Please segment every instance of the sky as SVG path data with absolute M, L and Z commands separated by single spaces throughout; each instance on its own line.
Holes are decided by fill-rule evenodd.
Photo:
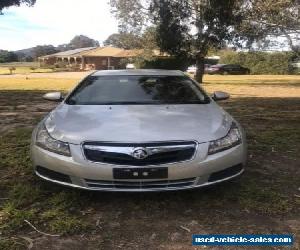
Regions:
M 28 48 L 38 45 L 42 45 L 51 44 L 55 46 L 69 42 L 75 35 L 84 35 L 102 42 L 111 34 L 117 32 L 118 28 L 117 22 L 110 12 L 110 7 L 107 0 L 86 0 L 82 1 L 74 0 L 37 0 L 36 4 L 32 7 L 24 5 L 20 7 L 11 7 L 3 10 L 4 15 L 0 15 L 0 49 L 9 50 L 16 50 Z

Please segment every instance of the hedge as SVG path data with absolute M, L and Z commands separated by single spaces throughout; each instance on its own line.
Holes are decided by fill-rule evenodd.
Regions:
M 221 51 L 218 53 L 220 56 L 220 60 L 219 62 L 206 59 L 205 63 L 210 64 L 222 63 L 223 64 L 238 64 L 242 66 L 250 69 L 251 74 L 273 74 L 277 75 L 286 74 L 299 74 L 298 70 L 292 67 L 291 63 L 298 58 L 291 52 L 236 52 L 226 50 L 228 51 Z M 139 57 L 132 60 L 124 60 L 120 63 L 120 67 L 125 68 L 126 63 L 134 63 L 137 68 L 152 69 L 152 68 L 159 69 L 176 69 L 184 71 L 191 65 L 195 65 L 195 61 L 187 58 L 181 57 L 166 57 L 168 58 L 159 57 L 155 58 L 151 57 L 150 58 L 144 57 Z
M 238 64 L 245 67 L 249 68 L 252 74 L 292 74 L 297 73 L 295 69 L 291 66 L 291 62 L 295 59 L 295 55 L 291 52 L 242 52 L 224 51 L 220 53 L 221 58 L 219 63 L 230 64 Z
M 144 60 L 140 58 L 136 63 L 138 67 L 138 68 L 147 69 L 161 69 L 180 70 L 185 71 L 192 63 L 192 61 L 188 59 L 181 57 L 183 58 L 173 57 L 169 57 L 165 58 L 157 57 L 159 58 L 154 58 L 151 60 Z

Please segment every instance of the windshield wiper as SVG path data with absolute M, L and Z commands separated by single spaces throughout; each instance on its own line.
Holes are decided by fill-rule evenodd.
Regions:
M 207 100 L 191 101 L 183 102 L 185 101 L 179 102 L 169 101 L 145 102 L 130 101 L 122 102 L 75 102 L 77 101 L 70 99 L 72 100 L 68 100 L 67 104 L 72 105 L 175 105 L 194 104 L 204 104 L 208 103 Z

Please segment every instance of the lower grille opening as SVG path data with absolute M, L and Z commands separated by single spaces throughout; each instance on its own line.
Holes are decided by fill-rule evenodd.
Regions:
M 185 179 L 174 180 L 158 181 L 108 181 L 85 179 L 87 185 L 91 188 L 112 189 L 151 189 L 166 188 L 170 188 L 185 187 L 190 186 L 194 184 L 196 178 L 189 178 Z
M 36 167 L 36 172 L 43 176 L 48 178 L 52 180 L 60 181 L 61 182 L 72 183 L 70 178 L 69 176 L 52 170 L 39 166 Z
M 238 165 L 233 166 L 217 172 L 214 172 L 214 173 L 210 175 L 208 182 L 211 182 L 221 180 L 232 176 L 239 173 L 243 168 L 243 166 L 242 164 L 238 164 Z

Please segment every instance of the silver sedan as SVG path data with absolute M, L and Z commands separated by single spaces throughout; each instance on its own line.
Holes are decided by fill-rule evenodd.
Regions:
M 95 72 L 84 79 L 64 98 L 60 92 L 47 93 L 43 98 L 61 103 L 41 121 L 33 132 L 31 150 L 35 173 L 41 178 L 58 184 L 90 190 L 113 191 L 155 191 L 188 189 L 205 186 L 232 179 L 243 173 L 246 162 L 247 149 L 244 131 L 236 120 L 215 103 L 230 97 L 225 92 L 215 92 L 212 96 L 208 96 L 202 88 L 190 78 L 180 71 L 158 70 L 109 70 Z

